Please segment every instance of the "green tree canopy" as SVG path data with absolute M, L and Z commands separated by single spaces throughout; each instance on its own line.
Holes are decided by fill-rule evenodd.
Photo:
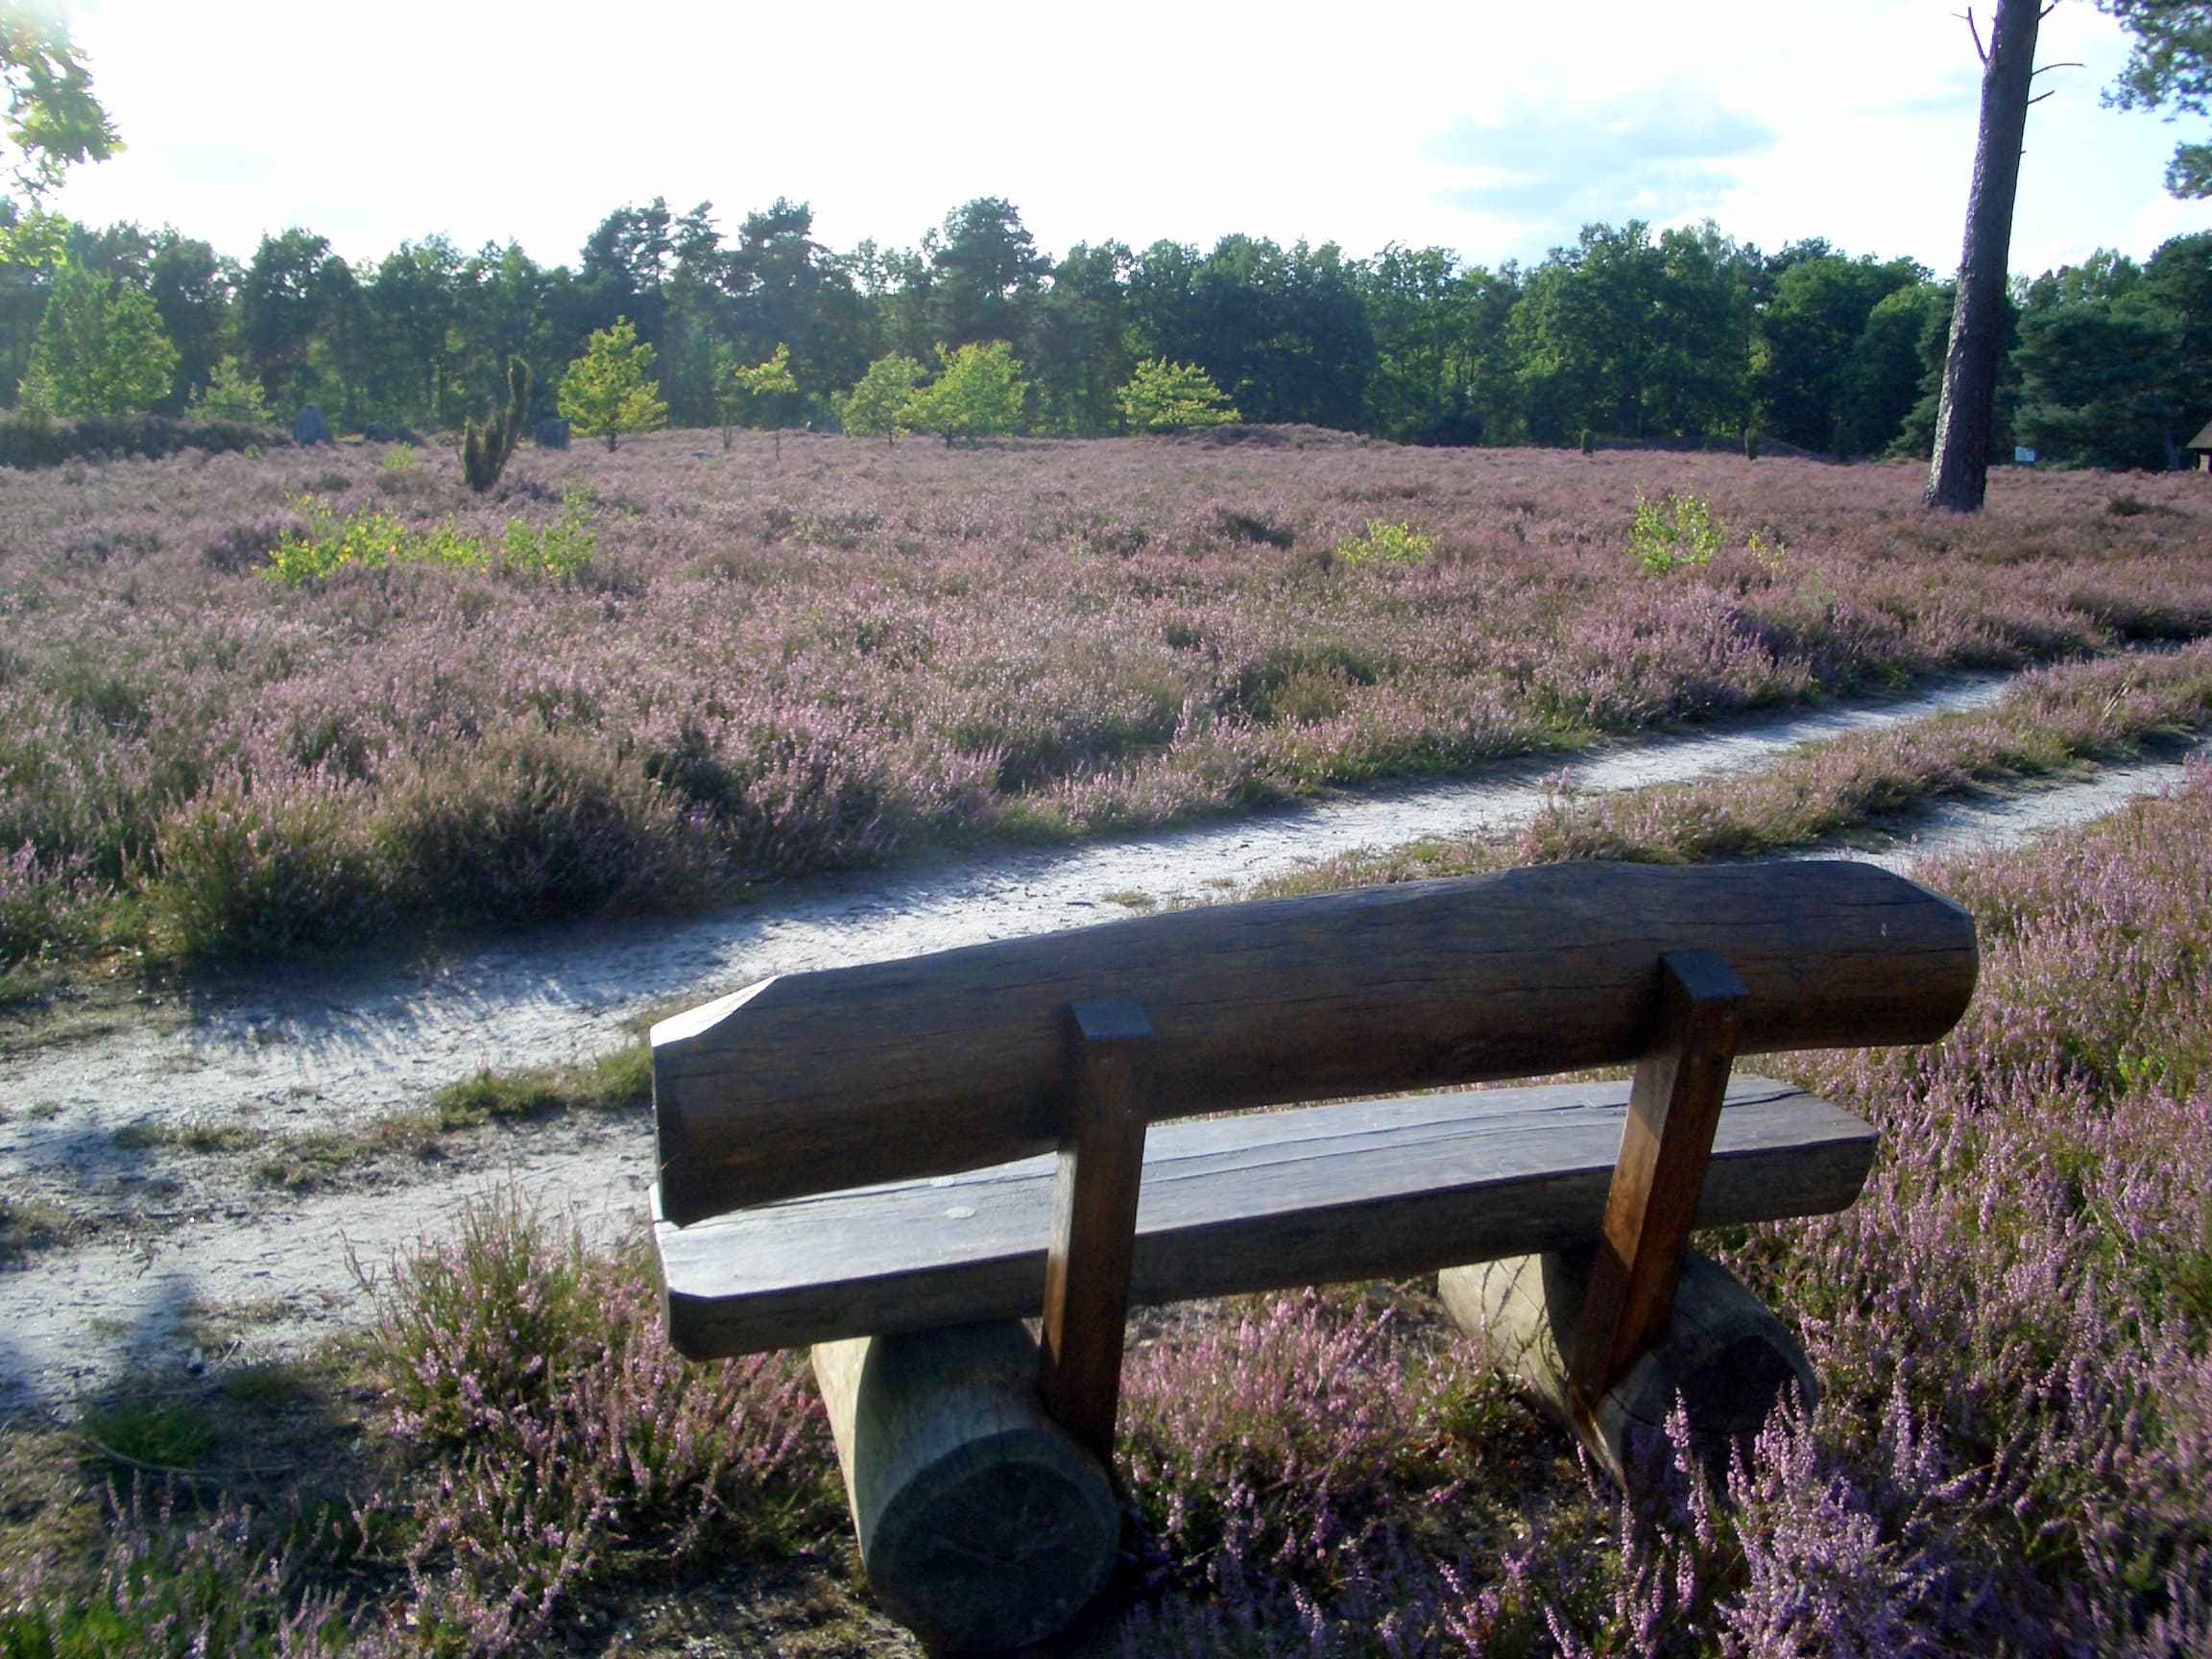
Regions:
M 2099 9 L 2118 19 L 2133 37 L 2133 51 L 2116 84 L 2105 94 L 2108 102 L 2122 108 L 2164 109 L 2202 116 L 2212 99 L 2212 0 L 2099 0 Z M 2167 189 L 2177 198 L 2212 197 L 2212 143 L 2178 143 L 2166 171 Z
M 260 383 L 243 373 L 233 355 L 224 354 L 213 363 L 204 385 L 194 388 L 186 405 L 191 414 L 218 419 L 266 422 L 274 419 Z
M 776 452 L 780 459 L 781 431 L 788 420 L 791 404 L 800 388 L 790 370 L 790 351 L 786 345 L 779 343 L 768 359 L 755 366 L 734 368 L 733 378 L 757 421 L 764 418 L 776 434 Z
M 179 354 L 162 330 L 158 314 L 149 296 L 69 263 L 59 270 L 32 348 L 31 373 L 44 386 L 54 413 L 69 417 L 132 414 L 146 411 L 168 397 Z
M 655 354 L 651 346 L 637 341 L 636 329 L 626 319 L 618 316 L 613 325 L 590 334 L 584 353 L 569 364 L 562 381 L 557 408 L 581 436 L 605 436 L 612 451 L 623 433 L 656 429 L 665 422 L 667 407 L 654 393 L 650 373 Z
M 1886 262 L 1824 252 L 1792 261 L 1776 278 L 1761 322 L 1767 351 L 1755 384 L 1765 407 L 1765 429 L 1805 449 L 1865 452 L 1855 441 L 1848 404 L 1858 351 L 1874 309 L 1892 293 L 1926 280 L 1929 273 L 1907 258 Z M 1890 434 L 1884 431 L 1874 448 L 1886 444 Z M 1912 339 L 1916 369 L 1917 329 Z
M 786 345 L 779 343 L 768 359 L 757 365 L 734 368 L 733 378 L 737 387 L 750 399 L 757 414 L 766 417 L 768 423 L 779 427 L 787 423 L 788 400 L 800 390 L 790 369 L 790 351 Z
M 845 433 L 854 436 L 883 435 L 893 443 L 898 432 L 911 428 L 911 408 L 916 389 L 926 376 L 921 362 L 907 354 L 893 352 L 875 360 L 852 390 L 836 401 L 835 408 Z
M 2022 317 L 2017 355 L 2022 380 L 2015 436 L 2049 458 L 2106 468 L 2163 469 L 2191 433 L 2176 429 L 2183 415 L 2175 371 L 2183 334 L 2180 321 L 2161 308 L 2121 300 L 2091 298 L 2030 305 Z
M 1016 432 L 1022 425 L 1028 384 L 1008 342 L 994 341 L 965 346 L 950 351 L 940 346 L 941 373 L 936 380 L 913 396 L 908 420 L 914 429 L 940 433 L 949 446 L 956 439 Z
M 1050 261 L 1038 252 L 1014 204 L 998 197 L 972 200 L 948 215 L 941 233 L 925 241 L 931 257 L 930 298 L 939 337 L 956 346 L 1009 339 L 1024 331 L 1029 314 L 1050 271 Z
M 0 0 L 0 87 L 5 93 L 5 110 L 0 112 L 0 170 L 5 170 L 9 187 L 0 193 L 0 257 L 42 260 L 54 254 L 61 227 L 42 212 L 42 202 L 71 165 L 106 159 L 123 146 L 91 89 L 91 78 L 59 15 L 51 8 Z
M 1118 396 L 1118 406 L 1134 432 L 1170 431 L 1230 423 L 1241 417 L 1200 367 L 1154 358 L 1139 363 Z

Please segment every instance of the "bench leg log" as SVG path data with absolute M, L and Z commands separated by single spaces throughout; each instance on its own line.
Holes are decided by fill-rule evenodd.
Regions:
M 1482 1346 L 1490 1361 L 1530 1390 L 1619 1484 L 1629 1486 L 1634 1441 L 1665 1428 L 1679 1395 L 1687 1413 L 1693 1454 L 1711 1477 L 1723 1478 L 1733 1445 L 1759 1431 L 1787 1393 L 1809 1407 L 1816 1398 L 1816 1381 L 1799 1343 L 1726 1268 L 1693 1251 L 1686 1256 L 1669 1322 L 1658 1336 L 1583 1413 L 1575 1407 L 1573 1354 L 1580 1332 L 1593 1251 L 1536 1254 L 1446 1270 L 1439 1276 L 1439 1293 L 1454 1322 Z
M 1002 1651 L 1043 1641 L 1069 1626 L 1105 1587 L 1117 1560 L 1121 1513 L 1107 1473 L 1044 1412 L 1037 1394 L 1038 1346 L 1022 1321 L 1000 1321 L 816 1345 L 811 1361 L 827 1405 L 869 1584 L 885 1608 L 937 1649 L 965 1653 Z

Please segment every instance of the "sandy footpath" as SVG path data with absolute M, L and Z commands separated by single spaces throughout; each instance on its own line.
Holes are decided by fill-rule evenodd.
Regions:
M 0 1057 L 0 1194 L 68 1214 L 71 1238 L 0 1267 L 0 1405 L 44 1405 L 98 1389 L 133 1365 L 238 1362 L 279 1355 L 368 1314 L 362 1277 L 381 1278 L 397 1250 L 447 1234 L 471 1198 L 506 1189 L 599 1235 L 640 1224 L 652 1155 L 645 1118 L 565 1118 L 446 1138 L 434 1158 L 394 1154 L 348 1173 L 339 1189 L 288 1193 L 257 1183 L 251 1155 L 201 1155 L 117 1143 L 116 1131 L 134 1123 L 243 1123 L 277 1131 L 360 1122 L 422 1100 L 438 1087 L 491 1065 L 509 1070 L 596 1055 L 626 1042 L 641 1014 L 728 991 L 765 974 L 893 956 L 1111 919 L 1141 896 L 1155 902 L 1227 891 L 1342 852 L 1435 836 L 1499 833 L 1526 821 L 1562 782 L 1591 794 L 1759 767 L 1797 743 L 1994 702 L 2009 681 L 1993 675 L 1956 681 L 1908 700 L 1745 722 L 1717 733 L 1620 746 L 1564 767 L 1503 767 L 1445 782 L 1357 794 L 1138 840 L 910 861 L 892 869 L 797 883 L 755 905 L 707 918 L 511 936 L 471 953 L 249 974 L 137 1009 L 107 1030 L 68 1041 L 19 1041 Z M 1938 811 L 1885 863 L 2094 817 L 2180 776 L 2181 757 L 2104 770 L 2085 782 Z

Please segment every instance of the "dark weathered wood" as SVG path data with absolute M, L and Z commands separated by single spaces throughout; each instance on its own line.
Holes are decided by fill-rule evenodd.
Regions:
M 1599 1236 L 1631 1084 L 1619 1080 L 1350 1102 L 1240 1118 L 1154 1125 L 1147 1138 L 1131 1286 L 1134 1304 L 1426 1272 L 1488 1258 L 1592 1244 Z M 672 1342 L 701 1358 L 976 1319 L 1035 1316 L 1040 1310 L 1055 1169 L 1049 1156 L 984 1170 L 774 1204 L 684 1228 L 656 1226 Z M 1695 1218 L 1705 1228 L 1836 1211 L 1853 1201 L 1870 1166 L 1878 1138 L 1862 1120 L 1787 1085 L 1743 1075 L 1731 1083 Z
M 1147 1008 L 1157 1032 L 1154 1119 L 1240 1107 L 1527 1075 L 1625 1062 L 1643 1051 L 1650 1028 L 1653 963 L 1664 950 L 1715 950 L 1748 988 L 1739 1051 L 1929 1041 L 1946 1031 L 1970 999 L 1977 966 L 1972 922 L 1959 906 L 1870 865 L 1825 861 L 1718 868 L 1565 865 L 1174 913 L 903 960 L 775 978 L 654 1027 L 654 1073 L 663 1213 L 677 1224 L 800 1193 L 999 1164 L 1055 1144 L 1066 1094 L 1061 1020 L 1070 1000 L 1127 995 Z
M 1127 998 L 1076 1002 L 1068 1011 L 1069 1114 L 1058 1153 L 1041 1325 L 1039 1388 L 1046 1411 L 1102 1464 L 1111 1463 L 1145 1137 L 1153 1031 L 1142 1007 Z
M 1586 1298 L 1574 1382 L 1585 1402 L 1595 1402 L 1667 1324 L 1728 1081 L 1747 993 L 1724 961 L 1709 951 L 1665 953 L 1659 961 L 1659 1020 L 1652 1047 L 1636 1067 L 1623 1138 Z
M 1106 1472 L 1045 1413 L 1035 1393 L 1036 1347 L 1022 1323 L 1006 1321 L 825 1344 L 813 1349 L 814 1369 L 827 1406 L 869 1585 L 885 1607 L 941 1651 L 1001 1652 L 1044 1640 L 1063 1628 L 1103 1589 L 1114 1568 L 1121 1525 L 1118 1506 Z
M 1679 1399 L 1687 1418 L 1691 1452 L 1715 1478 L 1724 1478 L 1731 1452 L 1740 1441 L 1758 1432 L 1783 1399 L 1792 1396 L 1809 1408 L 1817 1397 L 1815 1376 L 1799 1343 L 1726 1269 L 1693 1251 L 1685 1259 L 1669 1321 L 1649 1345 L 1594 1401 L 1578 1402 L 1571 1378 L 1592 1253 L 1586 1250 L 1526 1256 L 1448 1269 L 1439 1274 L 1439 1294 L 1454 1322 L 1475 1338 L 1493 1364 L 1517 1380 L 1583 1443 L 1596 1461 L 1625 1489 L 1639 1471 L 1635 1442 L 1664 1431 Z

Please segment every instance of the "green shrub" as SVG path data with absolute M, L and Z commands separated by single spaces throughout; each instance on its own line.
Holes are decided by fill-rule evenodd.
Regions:
M 696 901 L 711 891 L 718 879 L 719 862 L 706 836 L 680 811 L 677 796 L 647 779 L 634 764 L 580 734 L 523 731 L 498 734 L 401 780 L 393 789 L 379 832 L 404 903 L 427 916 L 468 925 L 513 926 L 564 917 L 651 910 Z
M 1693 493 L 1671 493 L 1657 503 L 1639 494 L 1634 506 L 1629 535 L 1629 547 L 1647 575 L 1662 576 L 1683 565 L 1706 564 L 1724 542 L 1725 527 L 1712 516 L 1708 504 Z
M 417 468 L 418 459 L 414 445 L 400 441 L 386 448 L 379 461 L 382 469 L 397 472 L 412 471 Z
M 366 793 L 355 785 L 313 780 L 276 791 L 256 791 L 242 780 L 231 780 L 178 807 L 157 827 L 152 892 L 157 929 L 174 951 L 188 956 L 233 952 L 275 954 L 359 943 L 379 935 L 393 919 L 387 873 L 369 824 Z
M 1174 431 L 1233 423 L 1241 416 L 1203 369 L 1193 364 L 1172 363 L 1163 358 L 1153 358 L 1138 363 L 1130 380 L 1116 395 L 1116 404 L 1132 430 L 1139 433 Z
M 564 493 L 562 509 L 554 522 L 542 532 L 535 531 L 522 518 L 510 519 L 503 539 L 501 554 L 510 569 L 563 580 L 572 580 L 590 565 L 597 548 L 596 533 L 592 526 L 596 512 L 595 494 L 589 486 L 572 485 Z
M 307 523 L 303 531 L 286 535 L 276 546 L 262 574 L 287 587 L 324 578 L 348 565 L 370 567 L 417 563 L 481 568 L 488 557 L 484 544 L 456 531 L 451 517 L 428 531 L 413 531 L 390 512 L 376 507 L 355 511 L 341 521 L 332 503 L 309 493 L 296 504 Z
M 1367 521 L 1362 537 L 1350 539 L 1339 544 L 1336 551 L 1347 563 L 1356 565 L 1376 563 L 1399 565 L 1413 565 L 1427 558 L 1434 548 L 1433 537 L 1413 530 L 1408 524 L 1371 519 Z

